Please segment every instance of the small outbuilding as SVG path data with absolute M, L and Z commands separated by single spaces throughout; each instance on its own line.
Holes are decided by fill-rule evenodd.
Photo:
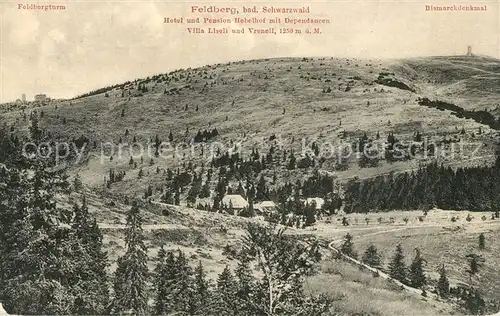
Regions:
M 238 215 L 243 209 L 248 208 L 249 204 L 246 199 L 241 196 L 242 195 L 227 195 L 223 197 L 222 201 L 222 205 L 228 212 L 233 214 L 234 215 Z
M 315 203 L 316 210 L 322 210 L 325 203 L 324 199 L 319 197 L 316 197 L 312 198 L 307 198 L 304 203 L 305 204 L 310 205 L 313 203 Z

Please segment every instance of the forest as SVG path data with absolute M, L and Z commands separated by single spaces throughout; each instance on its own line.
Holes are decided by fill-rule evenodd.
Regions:
M 484 166 L 454 169 L 433 163 L 414 171 L 375 177 L 371 179 L 350 181 L 346 186 L 345 211 L 350 212 L 361 212 L 395 210 L 412 210 L 416 209 L 427 210 L 434 208 L 477 211 L 496 210 L 500 209 L 500 158 L 498 154 L 494 166 Z

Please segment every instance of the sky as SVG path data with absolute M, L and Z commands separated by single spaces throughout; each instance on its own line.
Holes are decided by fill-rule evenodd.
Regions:
M 91 0 L 15 2 L 11 0 L 0 0 L 0 103 L 18 100 L 24 92 L 30 101 L 35 94 L 42 93 L 55 98 L 69 98 L 101 87 L 181 68 L 194 67 L 223 62 L 258 58 L 320 56 L 371 58 L 400 58 L 426 56 L 464 54 L 468 45 L 472 45 L 474 53 L 500 58 L 500 8 L 498 0 L 444 1 L 431 0 L 424 2 L 417 0 L 396 1 L 376 0 L 287 2 L 276 0 L 254 2 L 224 1 L 95 1 Z M 164 23 L 164 17 L 216 17 L 235 18 L 231 14 L 192 13 L 190 9 L 192 5 L 241 8 L 254 6 L 295 7 L 309 6 L 311 13 L 302 17 L 328 18 L 332 23 L 314 26 L 321 28 L 321 34 L 290 34 L 266 35 L 238 34 L 189 34 L 185 29 L 191 25 Z M 425 5 L 465 5 L 488 6 L 485 12 L 447 12 L 425 11 Z M 65 5 L 65 10 L 37 10 L 19 9 L 19 5 L 35 4 Z M 253 27 L 290 27 L 290 25 L 239 25 L 232 23 L 230 28 Z M 278 14 L 238 14 L 238 17 L 253 16 L 272 18 Z M 222 25 L 200 25 L 203 29 Z M 280 17 L 301 17 L 297 15 L 285 14 Z M 294 27 L 305 29 L 306 25 Z

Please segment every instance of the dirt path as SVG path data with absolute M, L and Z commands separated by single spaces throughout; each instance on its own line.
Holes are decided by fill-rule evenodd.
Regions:
M 363 269 L 376 273 L 380 277 L 396 284 L 403 290 L 414 295 L 418 295 L 419 298 L 422 298 L 422 290 L 408 286 L 404 284 L 399 281 L 394 279 L 389 275 L 379 269 L 370 266 L 365 264 L 358 260 L 344 254 L 342 254 L 338 248 L 338 244 L 342 242 L 344 238 L 339 238 L 332 241 L 328 244 L 328 248 L 334 252 L 339 254 L 346 260 L 358 266 Z M 403 227 L 385 230 L 380 231 L 359 236 L 363 238 L 371 236 L 376 235 L 384 234 L 396 231 L 405 230 L 411 228 L 419 228 L 423 226 L 417 226 L 413 225 L 411 226 Z M 433 293 L 427 292 L 427 299 L 438 300 L 438 295 Z M 442 225 L 429 225 L 425 227 L 447 227 Z M 500 316 L 500 311 L 498 313 L 488 316 Z
M 162 229 L 187 229 L 187 227 L 185 226 L 180 225 L 176 224 L 144 224 L 146 225 L 142 225 L 143 230 L 148 231 Z M 100 229 L 125 229 L 127 225 L 123 224 L 114 224 L 100 223 L 98 224 Z
M 394 279 L 384 272 L 376 268 L 367 265 L 363 263 L 358 260 L 341 253 L 340 250 L 335 247 L 337 244 L 343 241 L 343 238 L 340 238 L 330 242 L 328 246 L 333 252 L 340 254 L 343 258 L 352 263 L 365 269 L 378 274 L 382 278 L 390 281 L 401 287 L 402 290 L 406 290 L 410 293 L 415 294 L 421 296 L 422 290 L 411 287 L 404 284 L 399 281 Z M 367 237 L 375 235 L 383 234 L 396 231 L 405 230 L 409 228 L 421 227 L 419 226 L 414 226 L 410 227 L 404 227 L 387 230 L 372 233 L 360 236 L 363 237 Z

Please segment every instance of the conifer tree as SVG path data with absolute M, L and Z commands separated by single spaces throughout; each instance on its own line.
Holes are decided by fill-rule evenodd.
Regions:
M 372 267 L 376 268 L 380 266 L 380 256 L 375 245 L 371 244 L 370 244 L 364 253 L 362 258 L 362 262 Z
M 200 260 L 194 272 L 193 297 L 190 312 L 193 315 L 202 315 L 206 314 L 206 309 L 208 308 L 210 299 L 210 285 L 206 278 L 206 274 L 202 264 Z
M 109 301 L 108 279 L 106 271 L 107 264 L 107 253 L 103 250 L 103 236 L 94 217 L 90 215 L 85 197 L 83 197 L 81 208 L 75 205 L 74 210 L 75 215 L 73 220 L 72 227 L 79 243 L 81 253 L 76 259 L 76 269 L 74 275 L 76 285 L 78 283 L 75 304 L 73 308 L 73 313 L 81 315 L 88 314 L 92 315 L 99 314 L 103 314 L 108 305 Z
M 37 116 L 32 116 L 31 119 L 31 124 L 29 128 L 30 136 L 32 141 L 36 144 L 40 144 L 42 140 L 43 134 L 43 133 L 42 129 L 40 129 Z
M 390 275 L 393 278 L 400 281 L 400 282 L 405 283 L 407 280 L 407 271 L 406 266 L 404 262 L 404 256 L 401 244 L 397 244 L 396 250 L 392 259 L 389 265 Z
M 162 203 L 170 204 L 174 204 L 174 198 L 172 190 L 169 188 L 167 188 L 164 193 L 161 197 L 160 199 Z
M 171 291 L 171 300 L 173 304 L 173 310 L 176 312 L 189 312 L 191 308 L 193 301 L 193 293 L 192 270 L 188 263 L 187 259 L 184 253 L 180 250 L 178 250 L 178 254 L 176 258 L 174 269 L 175 281 L 175 285 Z
M 292 170 L 296 168 L 296 159 L 293 153 L 293 151 L 290 156 L 290 159 L 288 163 L 287 168 L 290 170 Z
M 349 233 L 347 233 L 344 238 L 344 241 L 342 245 L 341 246 L 341 252 L 346 255 L 348 256 L 356 259 L 357 258 L 357 254 L 354 249 L 353 238 Z
M 162 245 L 158 252 L 156 260 L 156 266 L 153 273 L 153 293 L 154 297 L 153 312 L 156 315 L 162 315 L 164 312 L 163 307 L 164 303 L 163 301 L 165 297 L 164 293 L 165 287 L 165 280 L 164 275 L 165 271 L 167 253 Z
M 473 254 L 472 254 L 465 255 L 469 262 L 469 268 L 467 271 L 471 277 L 475 275 L 479 272 L 479 268 L 481 267 L 484 262 L 484 258 L 479 255 Z
M 206 181 L 203 185 L 200 192 L 199 197 L 201 198 L 205 198 L 210 197 L 210 187 L 208 181 Z
M 481 233 L 479 236 L 479 249 L 485 249 L 485 238 L 484 233 Z
M 304 215 L 305 219 L 304 226 L 312 226 L 316 221 L 316 203 L 314 202 L 310 204 L 307 204 L 304 208 Z
M 176 205 L 180 205 L 180 191 L 178 188 L 174 193 L 174 204 Z
M 437 290 L 438 294 L 442 297 L 448 297 L 450 290 L 449 282 L 447 277 L 446 272 L 444 265 L 442 265 L 441 269 L 439 275 L 440 273 L 439 279 L 437 285 Z
M 217 280 L 216 289 L 216 298 L 214 302 L 214 306 L 211 308 L 213 315 L 228 316 L 233 316 L 235 313 L 238 307 L 235 303 L 235 298 L 237 290 L 235 281 L 232 272 L 227 265 L 224 270 L 220 273 Z
M 166 251 L 160 249 L 157 266 L 154 274 L 156 279 L 154 283 L 155 299 L 153 309 L 155 315 L 167 315 L 175 311 L 174 303 L 174 292 L 176 281 L 175 269 L 176 265 L 175 261 L 175 257 L 172 252 L 164 253 Z
M 246 186 L 246 195 L 249 201 L 250 200 L 254 200 L 256 194 L 256 190 L 254 185 L 250 179 L 247 179 Z
M 252 302 L 249 301 L 254 295 L 256 284 L 255 279 L 246 260 L 241 260 L 238 265 L 235 271 L 236 283 L 236 295 L 237 303 L 239 307 L 239 314 L 243 315 L 247 315 L 252 314 L 253 309 Z
M 118 314 L 122 313 L 131 312 L 135 315 L 148 315 L 148 293 L 147 284 L 148 280 L 147 255 L 147 249 L 144 241 L 145 239 L 142 227 L 142 216 L 136 200 L 127 215 L 127 227 L 125 239 L 127 249 L 125 254 L 118 259 L 118 266 L 115 272 L 114 289 L 115 296 L 113 303 L 113 312 Z
M 412 287 L 419 288 L 423 287 L 426 283 L 426 277 L 423 268 L 424 259 L 421 256 L 420 250 L 417 247 L 415 250 L 415 256 L 410 266 L 409 273 L 409 277 L 410 283 Z
M 244 189 L 242 184 L 241 181 L 238 183 L 238 187 L 236 193 L 240 195 L 245 198 L 246 196 L 246 194 L 245 189 Z
M 265 179 L 263 175 L 260 176 L 259 181 L 256 187 L 256 197 L 255 195 L 256 200 L 258 200 L 262 201 L 267 199 L 266 196 L 266 183 Z
M 35 155 L 30 157 L 31 151 L 22 156 L 18 141 L 13 136 L 0 142 L 13 156 L 1 157 L 6 167 L 0 166 L 0 215 L 2 219 L 0 226 L 0 276 L 0 294 L 4 307 L 9 313 L 20 314 L 70 314 L 75 301 L 76 286 L 73 274 L 76 268 L 74 258 L 79 256 L 78 240 L 70 228 L 73 210 L 64 210 L 58 207 L 55 198 L 56 194 L 67 192 L 69 185 L 65 171 L 61 169 L 51 169 L 57 164 L 53 158 L 41 159 Z M 38 126 L 36 117 L 33 117 L 30 129 L 31 141 L 37 145 L 45 141 L 43 132 Z M 42 146 L 42 152 L 48 152 L 49 146 Z
M 466 294 L 464 305 L 465 308 L 470 314 L 475 315 L 483 315 L 484 313 L 485 306 L 485 302 L 480 293 L 477 289 L 471 289 L 471 291 Z
M 83 182 L 82 184 L 81 178 L 79 174 L 76 174 L 73 180 L 73 189 L 75 192 L 79 192 L 83 187 Z

